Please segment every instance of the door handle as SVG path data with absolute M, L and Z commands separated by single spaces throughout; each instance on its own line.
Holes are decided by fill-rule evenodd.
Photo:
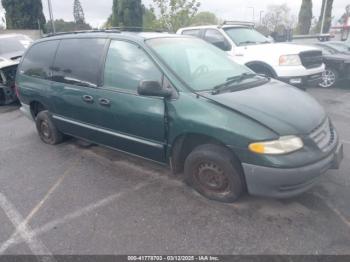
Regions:
M 94 102 L 94 98 L 92 96 L 88 95 L 83 95 L 82 98 L 84 102 L 89 103 L 93 103 Z
M 105 106 L 110 106 L 111 103 L 110 100 L 104 98 L 100 98 L 99 101 L 100 105 Z

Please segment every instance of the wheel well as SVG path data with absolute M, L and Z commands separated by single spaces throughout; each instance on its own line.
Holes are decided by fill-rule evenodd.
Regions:
M 185 161 L 189 154 L 197 147 L 204 144 L 214 144 L 222 146 L 226 148 L 232 152 L 233 157 L 237 159 L 239 163 L 241 163 L 238 158 L 232 150 L 218 140 L 209 136 L 198 134 L 185 134 L 177 138 L 173 144 L 170 157 L 171 157 L 170 162 L 171 168 L 173 173 L 176 174 L 182 173 L 184 171 L 184 167 Z
M 30 107 L 31 113 L 34 119 L 38 114 L 40 112 L 46 110 L 46 107 L 41 103 L 37 101 L 34 101 L 30 103 Z
M 273 68 L 270 66 L 264 63 L 258 62 L 250 62 L 252 63 L 247 63 L 246 66 L 250 68 L 252 70 L 257 73 L 263 73 L 270 77 L 275 77 L 277 76 Z

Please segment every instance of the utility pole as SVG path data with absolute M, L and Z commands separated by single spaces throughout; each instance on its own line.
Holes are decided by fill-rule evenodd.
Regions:
M 48 2 L 49 14 L 52 26 L 53 34 L 56 34 L 56 31 L 54 21 L 52 9 L 51 0 L 48 0 Z
M 262 15 L 264 12 L 264 10 L 261 10 L 260 13 L 260 26 L 262 23 Z
M 252 22 L 255 22 L 255 8 L 253 7 L 248 7 L 246 8 L 252 9 L 253 14 L 252 14 L 253 16 L 252 19 L 253 17 Z
M 325 0 L 323 14 L 320 32 L 320 34 L 323 34 L 324 25 L 325 21 L 326 10 L 327 8 L 328 0 Z

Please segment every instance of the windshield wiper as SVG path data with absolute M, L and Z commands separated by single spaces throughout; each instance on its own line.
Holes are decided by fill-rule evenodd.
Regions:
M 240 46 L 244 44 L 255 44 L 258 42 L 252 41 L 242 41 L 244 42 L 239 42 L 238 46 L 239 45 Z
M 235 83 L 239 83 L 247 79 L 257 76 L 257 74 L 253 73 L 244 73 L 240 75 L 227 78 L 225 83 L 215 86 L 212 91 L 212 94 L 218 94 L 223 91 L 229 90 L 232 88 L 231 84 Z

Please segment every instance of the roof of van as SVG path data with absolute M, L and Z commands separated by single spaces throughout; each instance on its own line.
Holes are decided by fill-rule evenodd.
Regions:
M 58 34 L 45 37 L 38 41 L 43 41 L 56 39 L 77 38 L 92 38 L 97 37 L 116 38 L 120 38 L 133 40 L 137 40 L 141 41 L 154 38 L 169 38 L 188 37 L 186 36 L 168 33 L 150 32 L 142 32 L 112 31 L 95 31 L 97 32 L 91 31 L 85 31 L 87 32 L 58 33 Z

